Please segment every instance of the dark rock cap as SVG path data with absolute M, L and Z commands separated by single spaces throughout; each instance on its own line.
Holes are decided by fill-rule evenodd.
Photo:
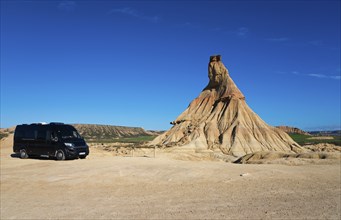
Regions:
M 210 62 L 215 61 L 221 61 L 221 55 L 214 55 L 210 56 Z

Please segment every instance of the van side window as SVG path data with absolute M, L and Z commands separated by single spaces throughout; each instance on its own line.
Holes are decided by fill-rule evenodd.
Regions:
M 46 130 L 40 129 L 39 129 L 37 133 L 37 140 L 46 140 Z
M 28 129 L 25 131 L 24 138 L 25 139 L 34 140 L 35 138 L 35 134 L 34 130 L 30 129 Z

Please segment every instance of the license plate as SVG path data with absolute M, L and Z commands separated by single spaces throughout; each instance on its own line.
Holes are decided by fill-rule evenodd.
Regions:
M 79 155 L 85 155 L 87 153 L 83 152 L 80 152 Z

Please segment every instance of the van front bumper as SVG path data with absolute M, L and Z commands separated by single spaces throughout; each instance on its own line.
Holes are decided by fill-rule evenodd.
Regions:
M 67 148 L 66 151 L 66 157 L 70 158 L 74 158 L 85 157 L 88 155 L 89 155 L 89 148 L 87 147 L 76 147 L 74 148 Z

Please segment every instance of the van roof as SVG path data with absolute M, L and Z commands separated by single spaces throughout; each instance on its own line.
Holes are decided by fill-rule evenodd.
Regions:
M 26 125 L 24 126 L 31 125 L 64 125 L 64 123 L 58 122 L 52 122 L 48 123 L 42 122 L 41 123 L 37 123 L 25 124 L 20 124 L 22 125 Z

